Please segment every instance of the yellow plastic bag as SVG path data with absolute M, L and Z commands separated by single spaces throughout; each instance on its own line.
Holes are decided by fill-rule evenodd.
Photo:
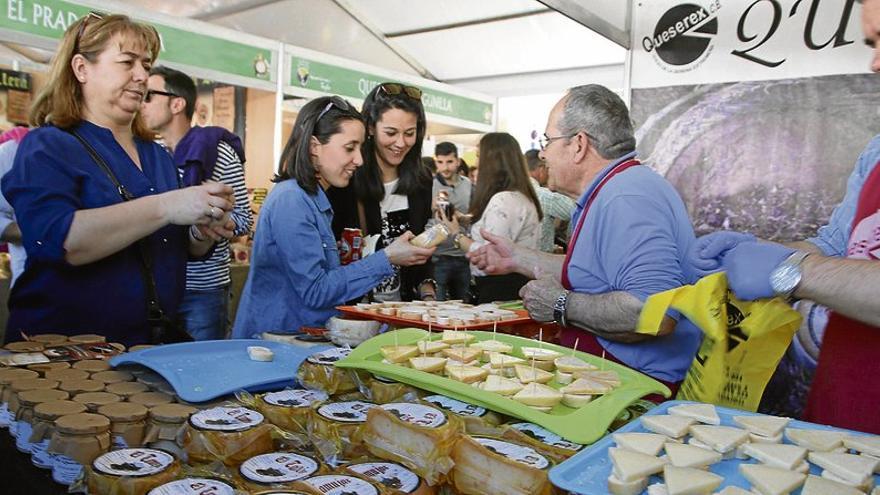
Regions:
M 752 302 L 740 301 L 728 290 L 726 274 L 716 273 L 703 278 L 696 283 L 656 294 L 648 298 L 641 312 L 637 332 L 655 334 L 668 309 L 676 309 L 704 332 L 703 341 L 678 393 L 676 398 L 715 404 L 756 412 L 765 388 L 801 322 L 801 315 L 779 298 L 758 300 Z

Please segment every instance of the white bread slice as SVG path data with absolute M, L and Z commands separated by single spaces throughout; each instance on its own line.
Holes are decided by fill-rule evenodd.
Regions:
M 448 348 L 441 351 L 445 356 L 453 360 L 467 363 L 473 361 L 478 360 L 482 354 L 482 350 L 469 347 L 458 347 L 456 348 Z
M 522 390 L 513 395 L 513 399 L 526 405 L 540 407 L 552 407 L 556 405 L 562 400 L 563 394 L 555 389 L 536 382 L 532 382 L 525 385 Z
M 880 457 L 864 453 L 860 453 L 859 455 L 871 461 L 876 463 L 876 466 L 873 473 L 880 474 Z
M 630 450 L 611 447 L 609 453 L 613 466 L 613 473 L 617 479 L 623 482 L 632 482 L 652 475 L 661 472 L 666 464 L 665 461 L 659 458 Z
M 669 495 L 701 495 L 710 493 L 718 487 L 723 481 L 722 477 L 713 473 L 704 470 L 692 468 L 685 468 L 668 465 L 665 466 L 663 475 Z
M 613 387 L 620 386 L 621 382 L 620 378 L 616 371 L 610 370 L 590 370 L 586 371 L 578 371 L 573 373 L 575 378 L 586 378 L 604 382 Z
M 709 451 L 715 451 L 711 446 L 691 436 L 686 443 L 695 447 L 702 448 Z M 724 453 L 722 453 L 722 460 L 728 460 L 732 459 L 737 458 L 737 453 L 740 451 L 741 445 L 734 449 Z
M 821 470 L 820 477 L 843 484 L 854 487 L 863 492 L 868 492 L 874 484 L 874 480 L 873 476 L 866 478 L 861 484 L 855 484 L 845 479 L 840 477 L 828 470 Z
M 389 362 L 395 364 L 406 362 L 409 358 L 417 356 L 419 352 L 418 347 L 414 345 L 405 345 L 397 346 L 391 345 L 381 347 L 380 351 L 384 358 Z
M 800 495 L 864 495 L 863 492 L 851 486 L 834 481 L 829 480 L 813 475 L 808 475 L 806 481 Z
M 646 491 L 647 495 L 670 495 L 664 483 L 655 483 L 648 486 Z
M 416 343 L 420 354 L 432 354 L 440 352 L 444 349 L 448 348 L 450 344 L 440 341 L 433 341 L 423 340 Z
M 488 371 L 479 367 L 469 366 L 450 366 L 446 365 L 445 371 L 448 377 L 454 380 L 469 384 L 481 381 L 488 376 Z
M 880 436 L 867 435 L 863 436 L 859 435 L 852 435 L 844 438 L 844 445 L 848 448 L 865 454 L 869 454 L 875 456 L 880 456 Z
M 616 478 L 613 472 L 608 476 L 608 490 L 613 495 L 639 495 L 646 488 L 648 481 L 647 477 L 632 481 L 633 482 L 623 482 Z
M 524 359 L 513 356 L 511 356 L 501 353 L 491 352 L 489 356 L 489 362 L 493 368 L 511 368 L 517 364 L 522 364 L 526 362 Z
M 738 446 L 744 443 L 748 440 L 748 432 L 738 428 L 726 426 L 702 425 L 694 425 L 690 427 L 690 433 L 694 438 L 707 445 L 717 452 L 726 453 L 733 451 Z
M 687 434 L 689 427 L 695 423 L 694 419 L 667 415 L 647 415 L 640 418 L 641 425 L 646 429 L 652 432 L 665 435 L 672 438 L 682 438 Z
M 703 468 L 721 461 L 722 457 L 719 453 L 690 445 L 674 443 L 665 443 L 665 450 L 671 464 L 676 467 L 699 468 Z
M 561 388 L 561 392 L 568 394 L 593 395 L 601 395 L 612 391 L 612 388 L 608 385 L 606 383 L 584 378 L 578 378 L 571 383 Z
M 513 351 L 513 346 L 496 340 L 485 340 L 476 342 L 469 346 L 482 351 L 487 358 L 490 352 L 508 353 Z
M 807 450 L 801 446 L 786 444 L 747 444 L 743 446 L 743 452 L 747 455 L 769 466 L 784 469 L 793 470 L 798 466 L 803 463 L 807 455 Z
M 668 442 L 668 436 L 653 433 L 630 432 L 626 433 L 614 433 L 612 437 L 618 447 L 642 453 L 647 455 L 656 456 L 664 448 L 664 444 Z
M 450 345 L 461 344 L 465 344 L 475 340 L 475 336 L 462 331 L 448 330 L 444 330 L 441 337 L 442 342 Z
M 811 452 L 808 457 L 809 462 L 829 471 L 844 480 L 855 485 L 862 485 L 867 478 L 872 476 L 876 463 L 869 460 L 858 455 L 828 452 Z
M 510 379 L 495 375 L 488 375 L 481 388 L 485 391 L 495 393 L 506 396 L 515 394 L 524 388 L 520 382 Z
M 524 357 L 530 360 L 534 359 L 538 361 L 553 361 L 563 354 L 554 350 L 535 347 L 521 347 L 520 350 Z
M 591 402 L 594 396 L 591 395 L 563 394 L 562 404 L 573 409 L 577 409 L 585 406 Z
M 734 422 L 738 425 L 752 433 L 766 437 L 774 437 L 781 434 L 790 421 L 790 418 L 762 415 L 742 415 L 733 417 Z
M 554 361 L 528 360 L 528 365 L 530 366 L 534 365 L 535 368 L 550 372 L 555 372 L 555 366 Z
M 447 358 L 435 357 L 429 357 L 414 357 L 409 359 L 410 366 L 415 370 L 430 373 L 436 373 L 443 370 L 447 362 Z
M 518 379 L 524 384 L 535 382 L 544 384 L 550 381 L 554 378 L 554 374 L 546 371 L 522 364 L 516 364 L 514 368 Z
M 740 464 L 739 468 L 740 472 L 752 485 L 753 491 L 756 491 L 762 495 L 786 495 L 801 486 L 806 478 L 806 475 L 776 468 L 770 467 L 760 464 Z
M 753 495 L 755 493 L 737 486 L 730 485 L 725 487 L 720 491 L 715 493 L 715 495 Z
M 783 443 L 783 437 L 782 432 L 775 436 L 768 437 L 750 432 L 749 435 L 749 441 L 754 443 L 777 444 Z
M 844 438 L 848 435 L 839 431 L 808 429 L 785 428 L 785 436 L 788 440 L 812 451 L 827 452 L 842 446 Z
M 555 375 L 556 380 L 560 385 L 566 385 L 570 384 L 573 380 L 573 375 L 570 373 L 566 373 L 561 371 L 557 369 Z
M 720 419 L 714 405 L 698 403 L 696 404 L 682 404 L 670 407 L 667 411 L 670 415 L 680 416 L 692 418 L 701 423 L 712 425 L 720 425 Z
M 598 369 L 597 367 L 575 356 L 562 356 L 555 359 L 554 363 L 557 369 L 558 370 L 565 373 L 572 373 L 578 371 L 585 371 Z

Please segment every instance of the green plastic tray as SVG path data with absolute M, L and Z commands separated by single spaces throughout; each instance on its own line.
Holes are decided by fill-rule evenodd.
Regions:
M 398 345 L 412 345 L 425 338 L 427 331 L 413 328 L 406 328 L 378 335 L 361 344 L 346 358 L 334 363 L 337 367 L 363 370 L 380 375 L 426 390 L 444 395 L 537 424 L 573 442 L 584 444 L 591 444 L 604 436 L 611 422 L 629 405 L 643 396 L 656 393 L 667 397 L 671 396 L 670 390 L 659 382 L 643 374 L 621 365 L 590 354 L 575 351 L 574 355 L 603 369 L 617 371 L 622 384 L 609 393 L 598 397 L 584 407 L 575 410 L 561 404 L 548 413 L 538 411 L 511 399 L 438 375 L 419 371 L 402 366 L 382 363 L 381 347 L 395 344 L 395 338 Z M 511 345 L 515 348 L 511 355 L 523 357 L 519 347 L 538 347 L 539 343 L 530 339 L 500 333 L 494 336 L 497 340 Z M 492 332 L 468 331 L 479 341 L 494 339 Z M 573 350 L 544 342 L 543 347 L 570 355 Z M 560 384 L 553 379 L 548 385 L 559 389 Z M 441 334 L 433 334 L 431 340 L 440 340 Z

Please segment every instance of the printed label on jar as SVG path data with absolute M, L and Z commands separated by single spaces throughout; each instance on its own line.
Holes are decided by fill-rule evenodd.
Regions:
M 326 401 L 329 397 L 326 393 L 322 391 L 303 389 L 294 389 L 268 393 L 263 396 L 263 399 L 266 403 L 277 406 L 296 408 L 307 407 L 311 406 L 313 403 Z
M 543 443 L 551 446 L 565 449 L 575 451 L 582 449 L 583 445 L 565 440 L 558 435 L 538 425 L 531 423 L 523 422 L 510 425 L 513 428 Z
M 319 467 L 318 463 L 311 458 L 287 452 L 276 452 L 250 458 L 241 465 L 240 472 L 244 477 L 252 481 L 263 484 L 288 483 L 308 477 L 318 471 Z
M 62 485 L 70 485 L 79 477 L 83 470 L 83 466 L 67 456 L 61 455 L 53 455 L 53 465 L 52 476 L 53 480 Z
M 310 355 L 307 359 L 309 363 L 321 365 L 332 365 L 336 362 L 348 356 L 351 352 L 351 348 L 334 348 Z
M 190 420 L 193 426 L 202 429 L 220 431 L 239 431 L 251 428 L 263 422 L 264 418 L 262 414 L 256 411 L 245 408 L 237 407 L 217 407 L 201 411 L 191 416 Z
M 543 456 L 530 448 L 510 443 L 488 438 L 475 438 L 476 441 L 491 451 L 504 456 L 512 460 L 541 470 L 546 469 L 549 465 L 549 461 Z
M 337 475 L 325 475 L 314 477 L 304 481 L 323 495 L 379 495 L 378 489 L 366 481 L 351 476 Z
M 488 412 L 485 408 L 466 403 L 443 395 L 432 395 L 423 398 L 423 400 L 439 407 L 442 409 L 452 412 L 461 416 L 483 417 Z
M 429 428 L 436 428 L 446 423 L 446 417 L 443 412 L 435 408 L 418 404 L 402 403 L 383 404 L 381 407 L 405 422 L 419 426 Z
M 174 456 L 165 452 L 153 449 L 123 449 L 109 452 L 98 457 L 93 463 L 94 468 L 101 473 L 114 476 L 130 476 L 137 477 L 153 475 L 167 469 L 174 461 Z
M 187 478 L 170 482 L 155 488 L 148 493 L 148 495 L 234 495 L 235 491 L 230 485 L 216 480 L 201 478 Z
M 350 401 L 327 404 L 322 406 L 318 409 L 318 413 L 325 418 L 340 422 L 353 423 L 358 423 L 366 421 L 367 413 L 371 408 L 375 407 L 375 404 L 362 401 Z
M 394 463 L 377 462 L 375 463 L 365 463 L 348 466 L 348 469 L 367 477 L 387 487 L 407 494 L 415 492 L 419 488 L 421 481 L 416 474 L 402 466 Z

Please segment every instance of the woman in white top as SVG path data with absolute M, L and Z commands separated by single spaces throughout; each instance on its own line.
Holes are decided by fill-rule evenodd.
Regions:
M 457 220 L 442 218 L 454 240 L 455 245 L 466 251 L 478 248 L 485 243 L 480 229 L 511 239 L 516 244 L 536 250 L 541 234 L 540 224 L 542 216 L 539 200 L 529 180 L 526 163 L 517 140 L 508 133 L 490 133 L 483 136 L 479 144 L 479 179 L 472 194 L 470 213 L 472 217 L 471 235 L 462 233 Z M 475 277 L 478 303 L 518 299 L 518 291 L 529 279 L 518 274 L 495 276 L 486 276 L 471 265 L 471 270 Z

